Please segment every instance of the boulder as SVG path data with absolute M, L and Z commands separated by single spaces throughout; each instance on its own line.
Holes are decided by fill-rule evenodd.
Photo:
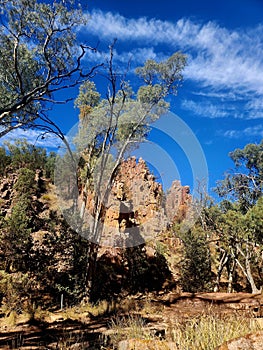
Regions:
M 218 347 L 217 350 L 262 350 L 263 348 L 263 331 L 258 331 L 258 332 L 251 334 L 246 335 L 246 336 L 235 339 L 227 342 Z

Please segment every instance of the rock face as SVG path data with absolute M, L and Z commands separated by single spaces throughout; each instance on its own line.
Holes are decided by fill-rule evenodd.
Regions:
M 5 177 L 1 179 L 0 188 L 0 212 L 2 216 L 5 216 L 10 212 L 12 200 L 14 195 L 13 186 L 17 179 L 17 174 L 11 174 L 7 177 Z
M 174 180 L 171 187 L 167 192 L 165 208 L 166 210 L 167 217 L 170 223 L 176 220 L 178 221 L 182 221 L 186 216 L 187 212 L 188 211 L 190 207 L 192 202 L 192 198 L 190 194 L 190 187 L 188 186 L 181 186 L 181 185 L 180 181 L 176 180 Z
M 163 192 L 161 184 L 157 183 L 153 175 L 149 171 L 144 161 L 141 159 L 137 162 L 135 156 L 127 160 L 122 162 L 119 172 L 115 180 L 108 203 L 104 223 L 104 236 L 110 236 L 114 235 L 115 239 L 115 244 L 121 245 L 122 237 L 128 246 L 137 245 L 152 238 L 161 231 L 166 228 L 167 220 L 162 203 L 163 199 Z
M 251 316 L 261 319 L 263 315 L 263 297 L 261 294 L 239 293 L 186 293 L 171 293 L 167 295 L 163 301 L 166 305 L 170 306 L 178 316 L 184 317 L 195 316 L 199 315 L 206 311 L 213 312 L 216 314 L 234 314 L 252 317 Z
M 190 188 L 187 186 L 182 187 L 179 181 L 175 181 L 172 186 L 167 195 L 166 202 L 162 186 L 150 172 L 144 160 L 140 158 L 138 162 L 134 156 L 122 162 L 107 203 L 104 219 L 104 230 L 103 234 L 104 240 L 104 245 L 115 246 L 132 246 L 140 244 L 153 239 L 161 232 L 174 220 L 183 219 L 191 202 Z

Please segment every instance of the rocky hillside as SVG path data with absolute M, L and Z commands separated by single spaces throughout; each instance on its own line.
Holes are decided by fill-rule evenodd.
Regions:
M 191 200 L 188 187 L 181 186 L 179 182 L 175 180 L 166 197 L 161 186 L 150 172 L 145 162 L 141 159 L 130 158 L 122 162 L 111 192 L 104 219 L 104 234 L 98 256 L 98 281 L 94 288 L 94 298 L 109 298 L 124 291 L 132 293 L 155 290 L 161 290 L 164 286 L 174 285 L 178 274 L 175 258 L 179 241 L 175 236 L 169 237 L 167 229 L 173 221 L 183 217 L 190 206 Z M 55 187 L 40 169 L 32 170 L 21 168 L 14 171 L 9 171 L 1 177 L 0 192 L 0 207 L 2 240 L 0 249 L 2 270 L 12 275 L 25 271 L 28 279 L 33 284 L 29 287 L 36 291 L 36 298 L 40 298 L 45 294 L 57 298 L 61 293 L 65 294 L 69 301 L 81 297 L 83 280 L 85 273 L 85 252 L 87 245 L 83 239 L 70 228 L 61 214 L 56 195 Z M 121 240 L 125 239 L 127 249 L 123 249 Z M 92 193 L 90 199 L 87 205 L 92 206 Z M 131 240 L 131 245 L 127 244 L 127 238 Z M 24 239 L 20 239 L 22 230 Z M 25 289 L 25 295 L 30 291 Z M 14 244 L 9 244 L 11 239 Z
M 153 174 L 151 174 L 144 160 L 131 157 L 121 163 L 119 170 L 114 182 L 106 207 L 104 215 L 104 225 L 102 238 L 98 256 L 98 282 L 96 291 L 105 297 L 112 291 L 116 296 L 123 289 L 131 292 L 160 290 L 169 286 L 174 286 L 178 277 L 178 270 L 179 252 L 181 248 L 180 240 L 174 235 L 169 235 L 169 228 L 176 220 L 183 219 L 191 206 L 191 197 L 188 186 L 182 186 L 178 180 L 174 182 L 167 195 L 164 192 L 161 184 L 157 182 Z M 90 191 L 87 195 L 87 210 L 92 213 L 93 196 Z

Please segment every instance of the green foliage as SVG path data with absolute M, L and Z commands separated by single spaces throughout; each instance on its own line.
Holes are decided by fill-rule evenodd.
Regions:
M 210 251 L 206 239 L 206 234 L 201 227 L 196 226 L 184 233 L 180 233 L 180 237 L 183 241 L 184 247 L 184 254 L 182 262 L 181 271 L 181 284 L 184 291 L 192 292 L 209 291 L 211 287 L 211 262 Z
M 34 193 L 36 189 L 35 172 L 27 168 L 21 168 L 19 171 L 19 175 L 17 180 L 14 186 L 15 191 L 16 189 L 18 200 L 22 199 L 21 198 L 20 195 L 24 195 L 25 200 L 26 199 L 30 199 L 30 194 Z
M 14 270 L 17 271 L 26 271 L 30 265 L 30 255 L 29 253 L 32 245 L 32 241 L 31 234 L 33 221 L 32 216 L 31 200 L 27 196 L 26 194 L 20 194 L 19 198 L 14 206 L 13 206 L 11 214 L 5 221 L 3 227 L 1 241 L 1 245 L 5 251 L 4 264 L 6 271 Z
M 72 303 L 76 303 L 80 301 L 85 294 L 85 272 L 88 246 L 87 241 L 83 239 L 70 230 L 64 229 L 63 235 L 60 236 L 55 246 L 53 242 L 53 249 L 60 251 L 60 246 L 63 246 L 67 261 L 68 268 L 66 272 L 57 274 L 54 270 L 50 278 L 53 279 L 52 287 L 56 295 L 60 295 L 63 294 L 66 302 Z M 46 267 L 50 270 L 50 265 Z
M 26 306 L 25 303 L 31 291 L 32 285 L 32 280 L 30 280 L 29 275 L 25 273 L 20 272 L 12 274 L 6 272 L 0 269 L 0 292 L 2 299 L 2 312 L 7 315 L 13 312 L 18 314 L 25 309 Z
M 75 106 L 80 109 L 80 118 L 81 120 L 86 117 L 91 112 L 94 107 L 98 106 L 98 105 L 100 101 L 100 94 L 97 92 L 95 83 L 90 81 L 86 81 L 81 85 L 79 90 L 79 94 L 76 100 L 75 101 Z
M 35 146 L 35 145 L 28 143 L 26 139 L 20 139 L 13 142 L 5 142 L 5 147 L 0 147 L 0 176 L 5 174 L 9 171 L 15 171 L 20 169 L 25 168 L 32 171 L 41 170 L 46 177 L 53 179 L 54 177 L 54 171 L 56 159 L 56 153 L 51 151 L 48 155 L 45 148 Z
M 0 0 L 2 23 L 0 29 L 0 124 L 2 128 L 0 135 L 3 135 L 15 128 L 31 126 L 44 110 L 47 103 L 54 102 L 52 98 L 53 93 L 68 86 L 74 86 L 77 82 L 69 81 L 72 76 L 80 70 L 80 60 L 84 54 L 84 46 L 80 54 L 76 49 L 76 27 L 86 22 L 80 8 L 74 8 L 74 1 L 55 1 L 50 3 L 33 0 Z
M 234 162 L 236 169 L 232 172 L 227 172 L 224 180 L 218 182 L 218 185 L 216 191 L 221 197 L 228 198 L 231 200 L 237 200 L 241 210 L 244 214 L 249 208 L 255 204 L 259 197 L 261 197 L 263 192 L 263 141 L 259 144 L 249 144 L 244 147 L 244 149 L 237 149 L 230 153 L 230 157 Z
M 32 244 L 31 232 L 34 226 L 34 220 L 32 204 L 32 196 L 36 190 L 35 174 L 32 170 L 25 168 L 21 168 L 19 174 L 18 179 L 14 186 L 16 191 L 14 201 L 10 215 L 5 218 L 2 222 L 2 227 L 1 246 L 5 249 L 4 265 L 6 271 L 14 270 L 19 271 L 26 271 L 30 263 L 29 254 Z
M 263 249 L 262 228 L 263 216 L 262 197 L 245 213 L 243 213 L 239 204 L 232 203 L 228 201 L 224 201 L 217 206 L 206 209 L 206 224 L 205 228 L 207 233 L 216 243 L 215 249 L 218 273 L 217 280 L 219 282 L 223 269 L 225 268 L 228 276 L 229 282 L 228 289 L 230 292 L 233 288 L 240 288 L 237 284 L 237 271 L 240 271 L 249 284 L 249 290 L 255 293 L 258 291 L 256 285 L 261 285 L 262 253 Z
M 4 143 L 7 148 L 7 153 L 11 161 L 10 166 L 12 170 L 16 170 L 21 168 L 25 168 L 29 169 L 33 171 L 39 169 L 44 169 L 47 160 L 47 156 L 46 151 L 44 148 L 34 146 L 34 145 L 27 142 L 26 139 L 22 139 L 14 141 L 14 143 L 8 142 Z
M 0 147 L 0 177 L 5 175 L 6 173 L 7 167 L 10 163 L 11 159 L 10 158 L 6 152 L 6 149 L 4 147 Z
M 245 224 L 248 230 L 249 234 L 249 239 L 251 239 L 256 242 L 257 245 L 261 245 L 263 250 L 263 197 L 262 197 L 260 198 L 259 198 L 256 204 L 247 212 L 245 220 Z
M 152 87 L 156 86 L 159 91 L 159 97 L 161 98 L 165 96 L 165 94 L 170 93 L 176 94 L 179 86 L 183 79 L 182 72 L 186 64 L 186 56 L 179 52 L 176 52 L 166 60 L 158 63 L 153 60 L 147 60 L 144 66 L 136 69 L 136 73 L 142 78 L 147 85 Z M 162 86 L 162 93 L 158 86 Z

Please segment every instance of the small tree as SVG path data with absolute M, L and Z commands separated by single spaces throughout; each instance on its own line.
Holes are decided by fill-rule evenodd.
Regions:
M 2 221 L 2 231 L 1 244 L 5 252 L 5 269 L 8 273 L 12 269 L 14 270 L 27 271 L 27 267 L 30 266 L 30 259 L 29 259 L 32 242 L 31 233 L 34 226 L 34 221 L 32 203 L 32 199 L 31 197 L 34 193 L 36 189 L 35 177 L 35 173 L 28 168 L 21 169 L 17 180 L 14 186 L 15 192 L 11 214 Z
M 15 204 L 12 209 L 11 215 L 6 219 L 2 232 L 2 240 L 1 244 L 5 251 L 5 268 L 6 272 L 15 271 L 27 271 L 30 264 L 30 251 L 32 244 L 31 232 L 32 230 L 32 220 L 31 216 L 32 212 L 31 205 L 31 200 L 26 196 L 28 195 L 22 194 Z
M 181 271 L 181 284 L 184 291 L 193 292 L 199 292 L 211 289 L 211 261 L 210 252 L 206 238 L 206 234 L 201 227 L 197 224 L 192 228 L 184 233 L 180 233 L 180 238 L 182 239 L 184 246 L 184 254 L 182 262 Z

